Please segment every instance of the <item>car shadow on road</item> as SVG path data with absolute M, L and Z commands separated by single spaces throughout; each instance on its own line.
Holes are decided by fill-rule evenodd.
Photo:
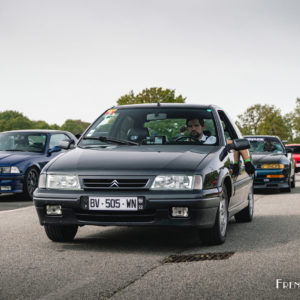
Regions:
M 15 209 L 20 208 L 31 206 L 33 205 L 33 201 L 26 200 L 22 195 L 1 195 L 0 198 L 0 211 L 7 210 L 11 210 Z
M 125 227 L 113 227 L 102 230 L 98 233 L 77 237 L 72 243 L 60 244 L 62 249 L 69 250 L 73 250 L 111 252 L 136 253 L 147 254 L 152 255 L 153 253 L 210 252 L 238 251 L 239 252 L 258 251 L 285 245 L 294 241 L 299 240 L 298 224 L 300 224 L 300 216 L 294 215 L 285 216 L 263 215 L 255 217 L 252 223 L 236 223 L 232 218 L 229 223 L 227 239 L 224 244 L 215 246 L 207 246 L 202 244 L 199 240 L 197 231 L 195 229 L 181 228 L 155 228 Z
M 255 192 L 255 195 L 262 195 L 279 194 L 285 194 L 296 193 L 300 193 L 300 186 L 296 186 L 296 187 L 291 189 L 291 192 L 285 192 L 281 191 L 278 189 L 258 190 L 260 191 L 256 190 Z

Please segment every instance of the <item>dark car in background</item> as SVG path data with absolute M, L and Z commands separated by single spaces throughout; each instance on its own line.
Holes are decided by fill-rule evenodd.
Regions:
M 64 140 L 75 143 L 76 137 L 70 132 L 54 130 L 18 130 L 14 131 L 0 132 L 0 194 L 11 193 L 21 195 L 25 199 L 32 200 L 34 190 L 35 190 L 38 185 L 39 174 L 41 170 L 47 163 L 61 152 L 60 142 Z
M 257 135 L 247 136 L 244 137 L 250 141 L 250 151 L 253 163 L 256 169 L 254 179 L 254 190 L 278 189 L 285 192 L 290 192 L 291 188 L 295 187 L 295 164 L 294 160 L 278 136 Z
M 38 188 L 34 193 L 34 201 L 41 225 L 43 225 L 48 238 L 57 242 L 71 241 L 75 236 L 79 226 L 89 225 L 108 226 L 155 226 L 192 227 L 196 228 L 202 241 L 209 244 L 219 244 L 225 241 L 229 217 L 235 216 L 236 222 L 248 222 L 252 220 L 254 203 L 253 194 L 253 178 L 247 174 L 242 159 L 240 173 L 233 177 L 234 156 L 231 149 L 240 150 L 250 147 L 249 142 L 242 137 L 239 131 L 223 110 L 214 106 L 157 103 L 152 104 L 120 106 L 107 110 L 88 128 L 78 141 L 76 148 L 61 155 L 47 164 L 41 174 Z M 181 128 L 189 120 L 200 120 L 204 121 L 208 144 L 188 135 L 178 137 Z M 228 135 L 233 143 L 228 145 L 226 139 Z
M 295 162 L 295 169 L 296 173 L 300 172 L 300 144 L 287 144 L 285 145 L 286 149 L 290 149 L 291 152 Z

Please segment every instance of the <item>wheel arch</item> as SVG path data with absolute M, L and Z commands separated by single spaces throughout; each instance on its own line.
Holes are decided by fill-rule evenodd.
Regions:
M 219 187 L 221 192 L 222 192 L 222 188 L 224 184 L 225 185 L 227 189 L 227 193 L 229 198 L 232 196 L 233 192 L 233 186 L 232 177 L 230 176 L 230 172 L 228 168 L 224 168 L 220 171 L 219 176 L 218 183 L 218 187 Z
M 41 171 L 41 166 L 40 168 L 39 164 L 35 163 L 31 163 L 26 166 L 24 174 L 25 174 L 27 173 L 29 169 L 34 168 L 38 171 L 39 175 Z
M 220 188 L 221 194 L 223 191 L 223 186 L 227 187 L 226 188 L 228 200 L 228 205 L 229 205 L 231 197 L 232 197 L 233 189 L 232 184 L 232 180 L 229 174 L 227 173 L 228 174 L 224 174 L 220 181 Z

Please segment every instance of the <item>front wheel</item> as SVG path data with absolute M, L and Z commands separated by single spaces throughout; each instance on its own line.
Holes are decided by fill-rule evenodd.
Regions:
M 45 225 L 44 228 L 47 235 L 49 239 L 55 242 L 71 242 L 74 238 L 77 232 L 78 228 L 78 226 L 76 225 Z
M 223 190 L 218 209 L 215 222 L 214 227 L 207 229 L 199 229 L 199 236 L 200 240 L 206 244 L 211 245 L 216 245 L 224 243 L 226 238 L 228 222 L 228 199 L 227 190 L 225 186 L 223 186 Z
M 24 177 L 23 190 L 24 195 L 27 200 L 32 200 L 33 198 L 33 193 L 35 189 L 36 189 L 38 185 L 39 175 L 39 170 L 35 167 L 30 167 L 26 172 Z
M 287 193 L 291 192 L 291 185 L 292 187 L 291 178 L 289 175 L 288 182 L 288 187 L 286 188 L 282 188 L 281 191 L 284 192 L 289 192 Z
M 295 188 L 295 175 L 293 175 L 293 178 L 291 183 L 291 187 L 294 188 Z

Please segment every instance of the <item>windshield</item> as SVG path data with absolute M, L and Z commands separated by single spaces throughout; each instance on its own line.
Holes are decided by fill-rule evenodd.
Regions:
M 79 144 L 82 147 L 94 147 L 106 145 L 113 143 L 118 144 L 122 141 L 128 145 L 127 140 L 132 145 L 173 145 L 188 144 L 192 145 L 199 144 L 217 145 L 217 137 L 215 124 L 212 113 L 210 109 L 176 108 L 164 108 L 158 107 L 156 108 L 131 108 L 111 109 L 105 112 L 92 126 L 83 137 Z
M 267 152 L 270 153 L 283 153 L 284 151 L 282 145 L 278 139 L 273 137 L 246 137 L 246 139 L 248 139 L 250 143 L 250 152 L 255 153 L 263 153 Z
M 300 154 L 300 146 L 287 146 L 286 144 L 286 148 L 287 148 L 291 149 L 293 154 Z
M 5 133 L 0 133 L 0 151 L 13 151 L 36 152 L 44 152 L 44 150 L 46 142 L 47 135 L 43 133 L 16 132 L 7 132 Z

